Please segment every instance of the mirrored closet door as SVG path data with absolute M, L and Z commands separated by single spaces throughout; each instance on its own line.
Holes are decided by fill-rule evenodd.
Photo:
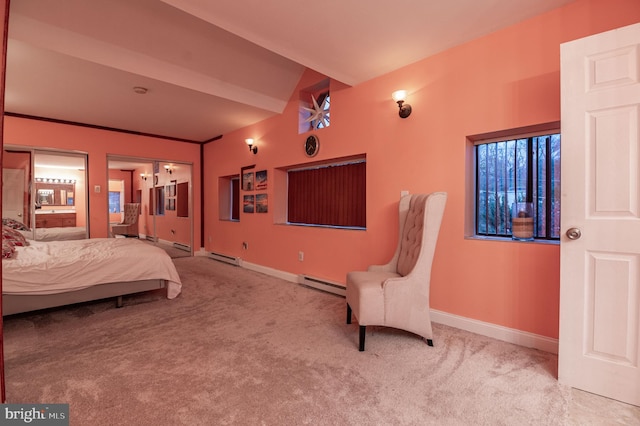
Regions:
M 126 157 L 108 156 L 109 195 L 109 236 L 117 238 L 139 238 L 168 250 L 173 257 L 191 256 L 193 234 L 191 185 L 192 179 L 192 164 Z
M 88 238 L 89 233 L 86 165 L 88 156 L 84 153 L 23 148 L 6 146 L 4 150 L 3 157 L 3 223 L 9 221 L 31 239 L 42 241 L 67 240 Z

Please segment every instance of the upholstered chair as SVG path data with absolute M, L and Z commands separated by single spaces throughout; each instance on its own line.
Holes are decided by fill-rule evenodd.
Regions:
M 126 237 L 139 237 L 138 223 L 140 204 L 138 203 L 124 203 L 124 216 L 123 220 L 120 224 L 116 224 L 112 225 L 111 230 L 113 236 L 118 235 L 122 235 Z
M 446 202 L 447 194 L 442 191 L 429 194 L 415 194 L 403 196 L 399 203 L 399 239 L 395 253 L 390 261 L 384 265 L 372 265 L 365 271 L 348 272 L 346 282 L 347 324 L 351 324 L 353 313 L 359 324 L 359 350 L 364 352 L 365 342 L 366 326 L 383 326 L 396 328 L 408 331 L 423 337 L 433 347 L 433 334 L 431 325 L 429 300 L 431 269 L 441 222 Z

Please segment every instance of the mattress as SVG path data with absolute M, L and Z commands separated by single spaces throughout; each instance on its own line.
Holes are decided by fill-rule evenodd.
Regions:
M 51 228 L 35 228 L 35 240 L 42 241 L 61 241 L 83 239 L 87 238 L 86 227 L 55 227 Z M 34 234 L 33 230 L 26 231 L 20 230 L 19 232 L 24 235 L 27 239 L 34 240 Z
M 53 241 L 49 242 L 33 241 L 26 247 L 17 247 L 13 258 L 2 260 L 3 282 L 3 294 L 27 294 L 42 295 L 73 291 L 100 284 L 155 279 L 167 280 L 167 297 L 171 299 L 180 295 L 182 285 L 173 261 L 164 250 L 136 239 L 99 238 L 65 241 Z

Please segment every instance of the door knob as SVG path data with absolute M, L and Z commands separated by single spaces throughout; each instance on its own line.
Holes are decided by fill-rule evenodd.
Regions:
M 580 238 L 581 236 L 581 232 L 579 228 L 569 228 L 566 232 L 566 236 L 571 240 L 576 240 Z

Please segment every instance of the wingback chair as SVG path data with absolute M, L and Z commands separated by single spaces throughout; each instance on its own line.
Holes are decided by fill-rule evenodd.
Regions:
M 128 237 L 139 237 L 138 222 L 140 203 L 124 203 L 124 217 L 123 221 L 119 224 L 114 224 L 111 228 L 113 236 L 118 235 L 122 235 Z
M 397 248 L 391 260 L 386 265 L 372 265 L 365 271 L 354 271 L 347 274 L 346 284 L 347 324 L 351 324 L 353 312 L 359 324 L 359 350 L 364 352 L 365 344 L 366 325 L 375 325 L 391 327 L 405 330 L 421 336 L 426 339 L 429 346 L 433 346 L 433 335 L 431 323 L 429 299 L 431 268 L 447 195 L 444 191 L 429 194 L 417 194 L 402 196 L 399 205 L 399 236 Z

